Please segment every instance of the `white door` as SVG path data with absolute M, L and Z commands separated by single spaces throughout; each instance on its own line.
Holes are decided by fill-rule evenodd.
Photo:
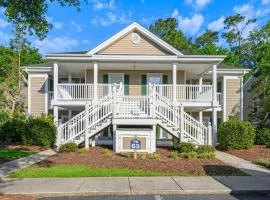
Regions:
M 113 83 L 119 84 L 124 82 L 124 74 L 122 73 L 109 73 L 109 83 L 111 84 L 115 84 Z
M 162 84 L 162 74 L 158 73 L 150 73 L 152 74 L 148 74 L 147 80 L 148 84 L 153 84 L 157 85 Z

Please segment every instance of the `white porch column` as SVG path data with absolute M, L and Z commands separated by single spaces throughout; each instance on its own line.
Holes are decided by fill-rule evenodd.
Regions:
M 72 76 L 69 72 L 68 77 L 68 83 L 72 83 Z
M 202 123 L 203 123 L 203 111 L 199 111 L 199 122 Z
M 217 66 L 215 65 L 213 65 L 212 70 L 212 95 L 213 105 L 215 105 L 216 107 L 217 101 L 217 94 L 216 96 L 217 90 L 217 77 L 216 72 Z
M 217 103 L 217 93 L 216 95 L 217 89 L 217 77 L 216 72 L 217 66 L 215 65 L 213 65 L 212 70 L 212 99 L 213 97 L 212 106 L 212 128 L 213 142 L 215 146 L 217 142 L 217 111 L 216 107 Z
M 57 100 L 58 100 L 58 92 L 57 88 L 58 82 L 58 69 L 59 67 L 57 62 L 55 62 L 54 65 L 54 83 L 53 81 L 54 85 L 54 99 Z
M 94 71 L 93 75 L 94 77 L 93 76 L 94 84 L 94 100 L 97 100 L 98 94 L 98 63 L 95 62 L 94 65 Z
M 72 110 L 70 108 L 68 111 L 68 119 L 69 121 L 72 117 Z
M 243 77 L 241 77 L 240 80 L 240 119 L 243 120 Z
M 59 123 L 58 118 L 59 120 L 58 110 L 58 106 L 54 106 L 53 108 L 54 114 L 54 122 L 56 127 L 57 133 L 56 139 L 56 143 L 57 149 L 61 144 L 61 131 L 59 131 Z
M 174 63 L 173 66 L 173 75 L 172 73 L 173 77 L 173 100 L 175 104 L 176 101 L 176 93 L 177 79 L 177 64 Z
M 88 129 L 89 125 L 89 105 L 90 104 L 86 103 L 85 108 L 85 149 L 89 149 L 89 127 Z

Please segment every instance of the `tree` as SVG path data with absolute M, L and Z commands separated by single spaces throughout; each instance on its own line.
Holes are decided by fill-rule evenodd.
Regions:
M 224 21 L 224 23 L 226 32 L 223 33 L 223 38 L 225 38 L 230 47 L 232 52 L 236 55 L 232 56 L 237 59 L 237 65 L 240 66 L 245 66 L 245 62 L 243 62 L 243 57 L 244 59 L 245 55 L 244 49 L 245 50 L 243 43 L 245 42 L 244 32 L 250 24 L 256 23 L 256 19 L 246 19 L 246 17 L 239 15 L 241 14 L 235 14 L 237 15 L 227 17 Z
M 25 30 L 31 35 L 36 34 L 40 39 L 44 39 L 49 30 L 52 26 L 47 20 L 45 16 L 49 3 L 56 2 L 60 3 L 61 6 L 75 6 L 78 10 L 80 7 L 80 0 L 24 0 L 0 0 L 0 7 L 5 8 L 5 14 L 10 22 L 11 22 L 16 26 L 21 26 Z
M 199 48 L 203 47 L 207 45 L 217 44 L 219 40 L 218 37 L 218 32 L 212 31 L 207 29 L 204 33 L 197 38 L 196 37 L 195 44 L 197 48 Z
M 269 118 L 267 117 L 270 116 L 270 21 L 265 25 L 258 30 L 252 31 L 248 38 L 249 43 L 251 47 L 250 49 L 250 53 L 256 69 L 254 76 L 257 78 L 251 89 L 253 96 L 257 103 L 260 108 L 256 114 L 252 116 L 256 121 L 260 121 L 262 124 L 265 123 L 265 118 Z
M 230 52 L 228 50 L 217 45 L 217 44 L 219 41 L 218 32 L 215 32 L 210 30 L 206 30 L 204 33 L 197 38 L 195 40 L 195 45 L 198 49 L 198 53 L 202 54 L 211 55 L 226 55 Z
M 21 112 L 23 111 L 24 100 L 23 99 L 23 94 L 24 80 L 23 82 L 24 75 L 23 75 L 20 67 L 26 65 L 39 63 L 43 62 L 43 57 L 39 54 L 37 49 L 31 48 L 29 44 L 22 39 L 17 38 L 11 42 L 11 47 L 0 46 L 0 77 L 0 108 L 8 113 L 12 113 L 16 111 Z
M 181 30 L 177 30 L 178 24 L 177 20 L 174 18 L 169 18 L 165 19 L 158 19 L 154 24 L 150 25 L 149 30 L 160 38 L 162 39 L 180 51 L 186 54 L 195 53 L 196 49 L 192 42 L 192 40 L 187 38 L 183 33 Z

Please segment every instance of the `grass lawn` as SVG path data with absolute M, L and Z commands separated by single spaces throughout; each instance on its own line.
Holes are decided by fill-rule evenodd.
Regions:
M 92 168 L 87 166 L 75 165 L 62 165 L 64 166 L 42 167 L 32 167 L 19 170 L 9 175 L 9 178 L 33 178 L 56 177 L 109 177 L 132 176 L 194 176 L 194 174 L 177 173 L 167 172 L 146 171 L 142 170 L 138 170 L 123 168 L 110 168 L 112 169 L 106 168 Z M 239 176 L 245 176 L 245 173 L 240 172 L 232 175 Z M 207 175 L 205 173 L 195 174 L 201 176 Z
M 10 178 L 31 178 L 54 177 L 108 177 L 131 176 L 170 176 L 174 175 L 181 176 L 186 176 L 187 174 L 180 173 L 158 172 L 153 171 L 135 170 L 123 168 L 124 169 L 116 168 L 91 168 L 87 166 L 73 165 L 66 165 L 64 166 L 42 167 L 32 167 L 19 170 L 9 175 Z M 200 174 L 203 175 L 205 174 Z
M 37 152 L 33 151 L 20 150 L 12 149 L 0 149 L 0 159 L 14 159 L 23 157 L 31 155 Z

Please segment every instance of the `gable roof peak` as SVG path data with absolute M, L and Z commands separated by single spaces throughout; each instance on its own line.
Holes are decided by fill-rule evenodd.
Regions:
M 92 55 L 104 49 L 115 42 L 116 41 L 120 38 L 127 34 L 136 29 L 138 31 L 145 36 L 151 40 L 159 46 L 167 51 L 168 51 L 178 56 L 183 55 L 182 53 L 155 35 L 147 29 L 145 28 L 137 22 L 135 21 L 125 28 L 105 41 L 88 52 L 86 54 Z

